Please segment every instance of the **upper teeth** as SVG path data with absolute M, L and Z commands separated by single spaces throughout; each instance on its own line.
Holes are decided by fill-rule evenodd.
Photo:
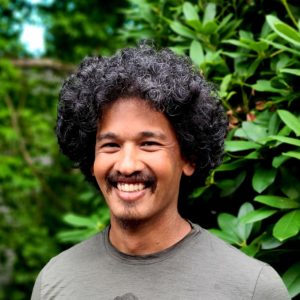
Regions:
M 119 183 L 118 182 L 117 187 L 120 191 L 129 192 L 134 192 L 143 190 L 145 187 L 145 185 L 141 183 L 135 184 Z

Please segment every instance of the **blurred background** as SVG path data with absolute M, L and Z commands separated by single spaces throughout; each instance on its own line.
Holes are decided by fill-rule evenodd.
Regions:
M 84 181 L 83 177 L 59 151 L 54 130 L 58 95 L 63 79 L 72 72 L 86 55 L 111 55 L 119 48 L 132 46 L 142 39 L 150 39 L 159 47 L 169 47 L 176 53 L 189 56 L 196 68 L 218 87 L 220 98 L 226 110 L 230 122 L 226 141 L 224 163 L 211 174 L 190 196 L 184 212 L 186 216 L 246 253 L 271 264 L 280 274 L 295 300 L 300 291 L 300 261 L 299 257 L 300 201 L 299 166 L 300 152 L 299 86 L 300 66 L 300 5 L 298 0 L 191 0 L 187 1 L 173 0 L 64 0 L 0 0 L 0 299 L 29 299 L 36 276 L 49 259 L 63 250 L 103 229 L 109 221 L 108 210 L 98 192 Z

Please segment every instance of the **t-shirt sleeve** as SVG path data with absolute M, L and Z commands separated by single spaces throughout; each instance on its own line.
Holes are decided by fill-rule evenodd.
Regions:
M 277 273 L 273 268 L 267 265 L 265 265 L 262 269 L 258 277 L 255 288 L 253 298 L 251 299 L 256 300 L 289 300 L 291 299 L 285 286 L 279 275 Z
M 31 300 L 40 300 L 41 298 L 41 283 L 42 271 L 41 271 L 38 276 L 35 282 L 32 293 L 31 298 Z

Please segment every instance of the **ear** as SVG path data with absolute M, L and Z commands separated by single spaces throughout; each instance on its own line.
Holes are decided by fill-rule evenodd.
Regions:
M 94 176 L 95 176 L 94 171 L 94 166 L 91 166 L 90 171 L 91 171 L 91 175 Z
M 196 163 L 186 162 L 185 163 L 182 170 L 184 175 L 186 176 L 190 176 L 194 173 L 196 165 L 194 164 Z

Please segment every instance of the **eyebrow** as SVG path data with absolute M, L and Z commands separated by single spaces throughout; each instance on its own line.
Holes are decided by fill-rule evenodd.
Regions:
M 166 135 L 161 132 L 157 131 L 143 131 L 138 134 L 139 139 L 140 138 L 156 138 L 161 140 L 165 140 L 167 139 Z M 98 142 L 106 139 L 111 140 L 115 140 L 119 139 L 119 135 L 116 134 L 112 132 L 108 132 L 98 135 L 96 139 Z

